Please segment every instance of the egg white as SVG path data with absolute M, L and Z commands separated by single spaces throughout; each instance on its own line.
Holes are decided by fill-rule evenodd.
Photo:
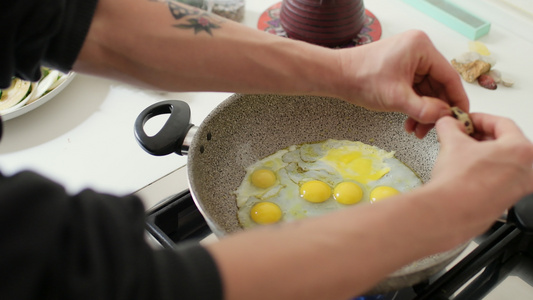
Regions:
M 371 190 L 378 186 L 387 186 L 392 187 L 403 193 L 422 185 L 422 181 L 410 168 L 394 157 L 394 152 L 388 152 L 380 148 L 359 142 L 329 139 L 325 141 L 291 146 L 281 150 L 249 166 L 246 170 L 246 174 L 241 184 L 235 192 L 238 209 L 239 222 L 243 228 L 250 228 L 258 225 L 250 218 L 250 210 L 257 202 L 268 201 L 276 204 L 282 209 L 282 216 L 281 221 L 291 221 L 320 215 L 350 206 L 336 202 L 332 194 L 329 199 L 321 203 L 312 203 L 302 198 L 299 191 L 301 184 L 311 180 L 319 180 L 328 184 L 332 191 L 336 185 L 344 181 L 355 182 L 363 189 L 363 199 L 358 203 L 369 203 Z M 344 155 L 333 156 L 330 154 L 340 152 L 344 153 L 361 152 L 372 167 L 368 170 L 371 174 L 388 169 L 385 175 L 375 180 L 358 177 L 349 165 L 344 165 L 338 161 L 350 156 Z M 261 168 L 273 171 L 276 176 L 275 184 L 266 189 L 255 187 L 252 183 L 250 177 L 254 171 Z M 354 176 L 360 180 L 354 180 Z

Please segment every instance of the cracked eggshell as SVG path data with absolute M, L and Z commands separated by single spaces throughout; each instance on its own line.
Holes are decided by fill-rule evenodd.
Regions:
M 473 123 L 470 118 L 469 115 L 458 107 L 453 107 L 451 108 L 452 114 L 453 116 L 464 124 L 467 134 L 472 135 L 474 132 L 474 128 Z

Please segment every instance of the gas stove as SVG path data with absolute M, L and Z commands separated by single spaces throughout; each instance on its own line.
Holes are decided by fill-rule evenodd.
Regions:
M 485 234 L 474 239 L 460 256 L 442 271 L 431 278 L 414 286 L 382 295 L 374 295 L 357 297 L 352 300 L 442 300 L 446 299 L 463 300 L 533 300 L 533 233 L 528 233 L 510 224 L 496 222 Z M 147 240 L 155 247 L 173 248 L 179 243 L 185 240 L 203 243 L 213 242 L 217 240 L 210 230 L 203 217 L 196 207 L 187 186 L 187 174 L 185 166 L 135 193 L 143 199 L 147 208 L 146 226 L 147 230 Z

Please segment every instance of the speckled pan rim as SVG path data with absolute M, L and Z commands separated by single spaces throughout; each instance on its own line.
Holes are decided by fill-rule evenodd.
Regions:
M 360 141 L 378 146 L 387 150 L 395 150 L 399 159 L 412 167 L 412 160 L 424 166 L 432 165 L 422 172 L 414 168 L 426 183 L 430 179 L 431 169 L 437 154 L 439 145 L 434 130 L 423 141 L 405 133 L 403 129 L 404 115 L 397 113 L 372 112 L 360 107 L 336 99 L 317 97 L 310 97 L 267 95 L 247 95 L 235 94 L 223 102 L 206 117 L 193 139 L 188 159 L 189 184 L 194 200 L 213 231 L 220 237 L 243 229 L 233 227 L 237 219 L 236 211 L 226 206 L 231 206 L 230 191 L 234 191 L 242 179 L 245 167 L 259 159 L 287 146 L 299 143 L 334 138 L 356 137 Z M 414 284 L 437 272 L 465 249 L 463 244 L 461 247 L 420 260 L 399 270 L 378 285 L 371 292 L 385 292 Z M 229 147 L 224 139 L 235 139 L 234 144 Z M 315 134 L 314 136 L 302 140 L 301 135 Z M 271 149 L 262 149 L 261 145 L 271 145 Z M 372 134 L 366 134 L 368 128 L 373 129 Z M 220 190 L 225 184 L 231 184 L 228 188 Z M 233 175 L 241 178 L 232 181 Z M 297 134 L 286 132 L 294 129 Z M 233 198 L 234 209 L 236 205 Z

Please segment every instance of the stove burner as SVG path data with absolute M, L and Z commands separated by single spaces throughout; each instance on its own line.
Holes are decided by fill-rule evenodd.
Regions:
M 521 273 L 532 274 L 533 268 L 533 235 L 524 232 L 513 225 L 496 223 L 490 232 L 485 235 L 485 240 L 466 257 L 432 283 L 422 288 L 417 293 L 415 300 L 428 300 L 443 299 L 466 300 L 484 299 L 488 294 L 512 273 L 517 273 L 516 266 L 524 268 Z
M 533 294 L 533 233 L 528 232 L 510 223 L 505 224 L 497 222 L 488 232 L 475 240 L 478 246 L 450 269 L 442 272 L 422 283 L 383 295 L 373 295 L 356 297 L 351 300 L 437 300 L 452 299 L 457 300 L 530 299 Z M 165 248 L 174 248 L 177 243 L 186 240 L 192 240 L 199 241 L 212 234 L 205 220 L 197 208 L 189 191 L 186 190 L 163 201 L 162 205 L 147 213 L 147 231 Z M 514 287 L 518 281 L 520 288 L 506 288 L 506 281 L 512 283 Z M 506 296 L 492 295 L 495 291 L 502 293 Z
M 430 279 L 417 285 L 384 295 L 366 296 L 357 297 L 351 300 L 450 300 L 511 299 L 518 299 L 508 294 L 509 290 L 503 289 L 504 299 L 499 296 L 491 296 L 493 291 L 499 288 L 506 279 L 513 277 L 519 277 L 527 287 L 521 290 L 513 291 L 522 299 L 530 299 L 533 288 L 533 234 L 524 231 L 511 224 L 505 224 L 497 222 L 488 232 L 477 239 L 480 243 L 476 248 L 449 270 L 441 273 Z
M 164 248 L 174 248 L 177 243 L 186 240 L 194 240 L 199 241 L 212 233 L 205 220 L 195 205 L 189 190 L 185 190 L 179 194 L 175 195 L 164 201 L 164 204 L 153 211 L 149 212 L 146 219 L 147 230 Z

